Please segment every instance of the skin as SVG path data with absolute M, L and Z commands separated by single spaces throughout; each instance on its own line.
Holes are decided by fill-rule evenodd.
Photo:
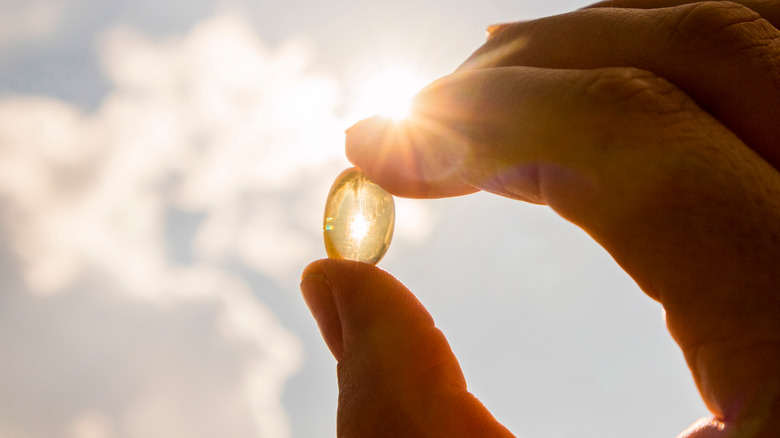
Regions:
M 780 4 L 771 1 L 705 2 L 632 0 L 602 3 L 564 15 L 491 27 L 491 38 L 454 73 L 433 83 L 417 96 L 412 116 L 401 123 L 371 117 L 348 130 L 346 156 L 394 195 L 422 198 L 465 195 L 480 190 L 523 201 L 545 204 L 592 235 L 649 296 L 663 304 L 668 329 L 682 351 L 702 397 L 713 416 L 696 422 L 682 437 L 780 437 L 780 30 Z M 468 391 L 461 370 L 445 338 L 413 294 L 389 274 L 374 266 L 342 260 L 319 260 L 306 267 L 300 289 L 338 363 L 339 399 L 337 426 L 338 437 L 512 437 Z

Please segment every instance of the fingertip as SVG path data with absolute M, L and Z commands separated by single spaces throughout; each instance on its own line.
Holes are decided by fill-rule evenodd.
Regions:
M 348 350 L 352 340 L 363 338 L 378 327 L 394 327 L 394 330 L 410 330 L 414 331 L 423 327 L 433 327 L 433 321 L 427 311 L 414 295 L 393 275 L 373 265 L 355 261 L 340 259 L 324 259 L 312 263 L 304 272 L 304 284 L 309 277 L 326 277 L 334 313 L 338 315 L 339 337 L 338 342 L 342 342 L 342 350 Z M 335 332 L 334 328 L 329 328 L 328 333 Z
M 390 287 L 389 283 L 395 283 L 400 284 L 397 279 L 387 272 L 371 264 L 351 260 L 327 258 L 313 262 L 305 269 L 304 274 L 309 276 L 313 275 L 327 278 L 331 294 L 340 312 L 344 311 L 345 307 L 355 300 L 363 301 L 367 294 L 381 295 Z
M 312 262 L 304 268 L 302 279 L 311 275 L 320 275 L 328 278 L 332 282 L 336 282 L 333 287 L 344 284 L 338 280 L 345 277 L 348 278 L 359 276 L 372 275 L 368 272 L 377 271 L 389 275 L 390 274 L 374 265 L 362 262 L 347 259 L 325 258 Z
M 365 155 L 376 153 L 376 146 L 381 143 L 382 137 L 391 123 L 390 119 L 380 116 L 373 116 L 366 119 L 360 120 L 345 131 L 346 137 L 346 142 L 345 147 L 347 158 L 354 164 L 358 164 L 354 161 L 364 161 Z
M 397 162 L 398 158 L 397 149 L 401 146 L 409 146 L 403 142 L 406 132 L 407 120 L 396 120 L 377 115 L 359 121 L 345 131 L 346 135 L 345 148 L 346 155 L 349 161 L 364 170 L 379 174 L 386 171 L 393 165 L 402 164 Z
M 326 343 L 336 359 L 340 360 L 343 355 L 345 328 L 355 327 L 358 321 L 369 321 L 377 311 L 376 301 L 399 287 L 405 289 L 392 275 L 373 265 L 352 260 L 327 258 L 312 262 L 303 271 L 300 286 L 303 297 L 315 320 Z M 358 328 L 363 324 L 357 324 Z
M 333 291 L 325 267 L 325 260 L 320 260 L 312 263 L 303 270 L 300 286 L 301 292 L 305 302 L 315 320 L 325 342 L 335 359 L 339 361 L 343 355 L 343 336 L 339 314 L 334 302 Z
M 322 274 L 322 265 L 325 259 L 320 259 L 322 260 L 317 260 L 313 262 L 306 266 L 302 272 L 301 277 L 302 282 L 308 275 L 315 274 Z
M 437 198 L 455 196 L 472 193 L 478 190 L 465 184 L 457 178 L 456 172 L 464 147 L 457 147 L 431 127 L 431 121 L 420 120 L 425 116 L 414 115 L 407 119 L 397 120 L 376 116 L 358 122 L 346 131 L 345 153 L 349 161 L 364 171 L 374 181 L 390 193 L 397 196 L 412 198 Z
M 408 320 L 411 315 L 418 320 L 420 315 L 430 318 L 422 306 L 403 284 L 389 273 L 373 265 L 352 260 L 327 258 L 313 262 L 304 269 L 300 286 L 304 300 L 310 310 L 329 349 L 337 361 L 341 362 L 350 344 L 355 344 L 356 340 L 370 338 L 372 330 L 379 326 L 395 325 L 387 321 L 399 321 Z

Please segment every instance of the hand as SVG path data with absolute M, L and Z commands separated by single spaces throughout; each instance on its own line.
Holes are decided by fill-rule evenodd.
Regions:
M 457 72 L 430 85 L 418 95 L 411 118 L 399 123 L 372 117 L 347 131 L 347 156 L 393 194 L 415 197 L 455 196 L 483 190 L 512 198 L 546 204 L 595 238 L 649 295 L 664 305 L 667 326 L 683 352 L 712 418 L 698 423 L 685 433 L 691 437 L 775 437 L 780 435 L 780 30 L 780 4 L 757 0 L 737 3 L 632 0 L 603 4 L 569 14 L 494 28 L 492 37 Z M 468 392 L 454 356 L 424 309 L 403 286 L 376 267 L 331 259 L 314 263 L 305 270 L 302 290 L 339 365 L 339 436 L 510 436 Z

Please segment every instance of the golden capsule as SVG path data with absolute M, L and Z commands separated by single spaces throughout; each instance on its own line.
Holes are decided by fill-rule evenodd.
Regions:
M 366 176 L 364 172 L 356 168 L 351 168 L 342 172 L 333 183 L 326 202 L 323 231 L 325 247 L 328 257 L 347 259 L 376 264 L 385 254 L 390 244 L 394 230 L 395 210 L 393 197 Z

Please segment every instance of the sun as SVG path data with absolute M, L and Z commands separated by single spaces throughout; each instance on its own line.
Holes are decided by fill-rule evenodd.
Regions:
M 353 113 L 356 118 L 362 119 L 376 114 L 397 119 L 404 118 L 409 115 L 411 100 L 414 96 L 426 83 L 413 69 L 400 65 L 386 65 L 367 71 L 359 76 L 355 82 L 354 95 L 354 109 Z

